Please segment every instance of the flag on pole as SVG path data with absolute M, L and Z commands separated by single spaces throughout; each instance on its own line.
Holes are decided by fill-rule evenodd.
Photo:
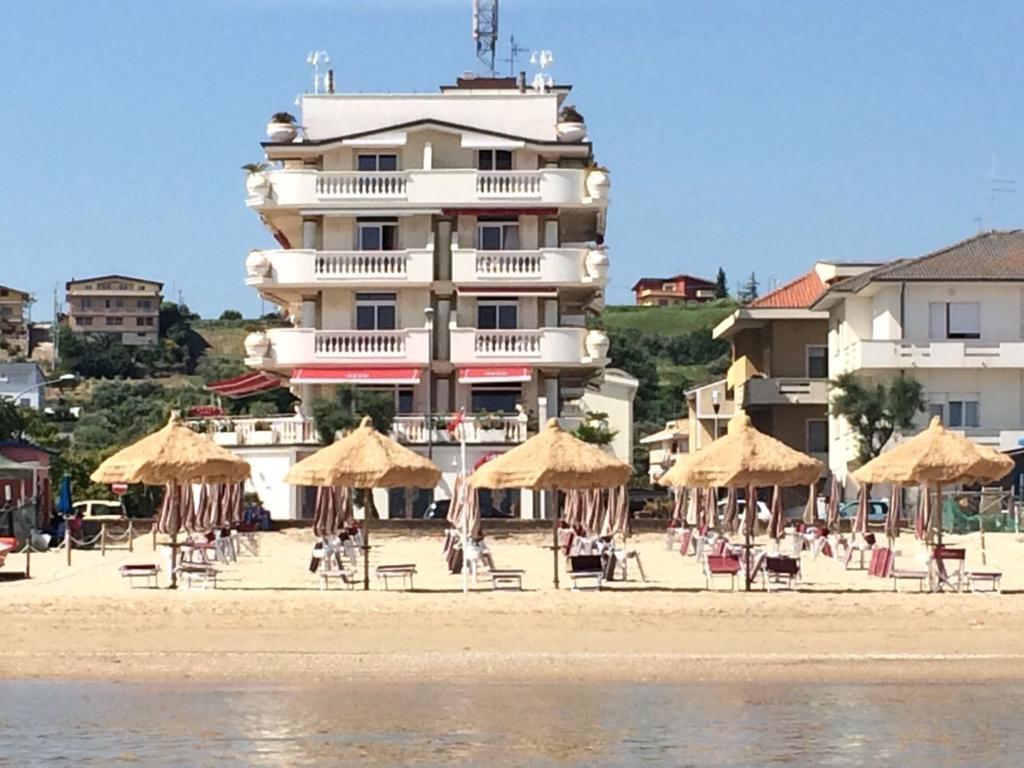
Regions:
M 449 435 L 454 435 L 459 426 L 465 421 L 465 408 L 461 408 L 452 420 L 448 424 L 446 428 Z

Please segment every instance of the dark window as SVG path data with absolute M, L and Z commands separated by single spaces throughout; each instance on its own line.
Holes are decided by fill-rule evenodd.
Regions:
M 474 387 L 471 391 L 471 410 L 475 413 L 483 411 L 491 413 L 501 412 L 508 415 L 514 415 L 516 411 L 516 405 L 520 403 L 522 398 L 521 388 L 511 387 L 506 385 L 491 387 L 482 386 Z
M 807 423 L 807 447 L 806 449 L 808 453 L 824 453 L 828 451 L 828 424 L 827 420 L 809 420 Z
M 501 329 L 517 329 L 517 305 L 515 301 L 505 301 L 479 300 L 478 308 L 477 328 L 486 330 Z
M 358 222 L 359 244 L 359 249 L 367 251 L 388 251 L 397 249 L 397 223 L 381 222 Z
M 807 376 L 810 378 L 828 378 L 828 370 L 827 347 L 819 345 L 815 345 L 806 347 L 807 361 Z
M 389 171 L 397 171 L 397 155 L 393 154 L 364 154 L 357 157 L 357 169 L 362 172 Z
M 512 152 L 509 150 L 478 150 L 478 170 L 484 171 L 499 170 L 512 170 Z
M 361 293 L 356 295 L 356 330 L 394 330 L 396 326 L 396 317 L 395 294 L 385 293 Z
M 409 414 L 413 413 L 413 390 L 408 388 L 400 388 L 397 393 L 397 412 L 400 414 Z

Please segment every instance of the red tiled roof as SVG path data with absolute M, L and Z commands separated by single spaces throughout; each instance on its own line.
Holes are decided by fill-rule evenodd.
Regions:
M 825 289 L 825 285 L 814 269 L 807 273 L 749 303 L 747 308 L 809 308 Z

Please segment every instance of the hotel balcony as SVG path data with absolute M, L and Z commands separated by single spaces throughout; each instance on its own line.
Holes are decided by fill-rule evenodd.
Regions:
M 452 252 L 452 279 L 457 286 L 464 287 L 508 285 L 516 287 L 529 286 L 567 286 L 590 285 L 602 288 L 607 282 L 607 257 L 606 252 L 584 248 L 542 248 L 537 250 L 491 250 L 457 249 Z
M 286 445 L 314 445 L 320 443 L 314 420 L 306 418 L 298 418 L 293 415 L 282 415 L 265 418 L 239 417 L 219 417 L 190 420 L 187 424 L 195 431 L 206 434 L 217 444 L 228 447 Z
M 829 401 L 829 384 L 827 379 L 792 378 L 772 378 L 752 377 L 742 384 L 742 402 L 745 407 L 795 404 L 810 405 L 827 405 Z
M 260 209 L 327 207 L 338 210 L 348 207 L 390 209 L 408 207 L 505 207 L 509 205 L 547 207 L 606 205 L 606 199 L 594 200 L 588 194 L 585 183 L 586 170 L 575 168 L 545 168 L 525 171 L 478 171 L 474 169 L 423 169 L 391 172 L 323 171 L 300 169 L 278 169 L 267 172 L 270 190 L 249 194 L 247 206 Z
M 373 366 L 393 366 L 398 365 L 422 367 L 428 365 L 430 352 L 429 331 L 425 328 L 418 328 L 388 331 L 335 330 L 319 330 L 308 328 L 279 328 L 269 330 L 265 335 L 253 334 L 246 340 L 246 364 L 255 368 L 286 369 L 301 366 L 324 366 L 342 362 Z
M 938 369 L 959 368 L 986 368 L 1015 369 L 1024 367 L 1024 342 L 942 341 L 917 343 L 898 341 L 867 340 L 853 343 L 840 350 L 840 362 L 844 370 L 928 368 Z
M 451 338 L 451 360 L 453 364 L 465 366 L 503 364 L 517 364 L 562 367 L 585 366 L 603 366 L 607 364 L 608 339 L 604 332 L 572 327 L 502 330 L 487 330 L 472 328 L 460 328 L 452 326 L 450 330 Z
M 262 288 L 287 288 L 314 289 L 327 286 L 349 286 L 361 288 L 407 286 L 429 286 L 433 280 L 433 252 L 427 249 L 410 249 L 394 251 L 322 251 L 306 249 L 253 250 L 246 259 L 247 285 Z

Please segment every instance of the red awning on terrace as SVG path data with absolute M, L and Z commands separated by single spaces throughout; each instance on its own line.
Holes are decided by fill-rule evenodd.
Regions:
M 339 367 L 297 368 L 292 371 L 291 384 L 393 384 L 415 384 L 420 381 L 421 369 L 416 368 L 361 367 Z
M 241 398 L 282 386 L 284 382 L 280 378 L 262 371 L 256 371 L 238 376 L 227 380 L 216 382 L 206 385 L 204 389 L 222 396 L 233 398 Z
M 492 367 L 468 367 L 459 369 L 459 383 L 493 383 L 526 382 L 531 381 L 534 370 L 530 367 L 510 367 L 496 366 Z

